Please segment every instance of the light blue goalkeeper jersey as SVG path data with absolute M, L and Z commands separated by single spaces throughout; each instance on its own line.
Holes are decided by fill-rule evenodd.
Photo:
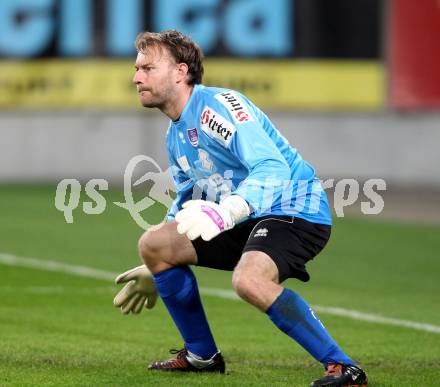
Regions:
M 223 198 L 231 194 L 239 195 L 247 201 L 251 209 L 251 218 L 273 215 L 285 215 L 299 217 L 314 223 L 331 224 L 331 217 L 326 194 L 314 170 L 287 141 L 275 127 L 266 115 L 243 95 L 232 90 L 196 85 L 179 119 L 170 123 L 166 139 L 168 155 L 174 182 L 176 186 L 176 197 L 167 215 L 167 220 L 172 220 L 187 200 L 200 198 L 218 202 Z

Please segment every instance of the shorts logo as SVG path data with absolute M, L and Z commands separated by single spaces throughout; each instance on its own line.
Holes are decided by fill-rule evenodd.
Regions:
M 268 229 L 266 228 L 261 228 L 257 230 L 254 235 L 254 238 L 259 237 L 266 237 L 268 233 Z
M 195 147 L 197 147 L 198 143 L 198 133 L 196 128 L 189 128 L 191 129 L 187 129 L 187 133 L 190 143 Z
M 215 95 L 215 98 L 227 108 L 231 113 L 235 122 L 242 123 L 254 121 L 254 120 L 248 109 L 244 103 L 237 95 L 237 94 L 231 91 L 220 93 Z
M 231 122 L 227 120 L 211 108 L 207 106 L 205 106 L 200 119 L 201 125 L 201 129 L 211 137 L 213 137 L 221 141 L 226 146 L 228 146 L 236 130 L 234 126 Z

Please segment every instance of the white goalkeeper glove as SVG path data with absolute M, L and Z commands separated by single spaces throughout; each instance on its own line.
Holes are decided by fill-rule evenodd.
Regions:
M 119 292 L 115 297 L 113 302 L 115 307 L 120 307 L 122 313 L 127 314 L 132 313 L 137 314 L 141 312 L 144 305 L 149 309 L 153 308 L 156 302 L 158 296 L 153 278 L 151 273 L 145 265 L 142 265 L 125 272 L 119 275 L 115 280 L 115 284 L 127 283 Z
M 248 217 L 250 212 L 249 206 L 243 198 L 237 195 L 231 195 L 218 204 L 214 202 L 201 200 L 192 200 L 188 201 L 183 204 L 183 209 L 177 213 L 175 219 L 178 224 L 177 231 L 181 234 L 186 234 L 189 239 L 193 240 L 199 237 L 208 242 L 222 232 L 233 228 L 235 224 Z

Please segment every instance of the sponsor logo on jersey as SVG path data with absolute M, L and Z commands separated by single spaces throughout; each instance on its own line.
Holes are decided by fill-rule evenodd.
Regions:
M 197 147 L 198 143 L 198 133 L 196 128 L 189 128 L 188 130 L 187 128 L 187 133 L 190 143 L 195 147 Z
M 210 136 L 218 139 L 227 146 L 228 146 L 236 130 L 233 124 L 211 108 L 206 105 L 201 115 L 200 121 L 202 130 Z
M 221 103 L 230 111 L 232 115 L 234 120 L 238 123 L 242 123 L 254 121 L 254 120 L 247 107 L 237 94 L 232 91 L 216 94 L 214 97 Z

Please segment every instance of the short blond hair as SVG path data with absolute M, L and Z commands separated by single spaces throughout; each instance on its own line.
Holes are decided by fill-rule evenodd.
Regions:
M 203 52 L 199 46 L 188 37 L 181 33 L 175 30 L 167 30 L 160 32 L 143 32 L 138 35 L 135 41 L 135 46 L 138 52 L 144 53 L 150 47 L 155 47 L 166 48 L 177 63 L 185 63 L 188 67 L 188 74 L 189 76 L 187 82 L 189 85 L 200 84 L 202 81 L 204 70 L 202 61 L 204 57 Z

